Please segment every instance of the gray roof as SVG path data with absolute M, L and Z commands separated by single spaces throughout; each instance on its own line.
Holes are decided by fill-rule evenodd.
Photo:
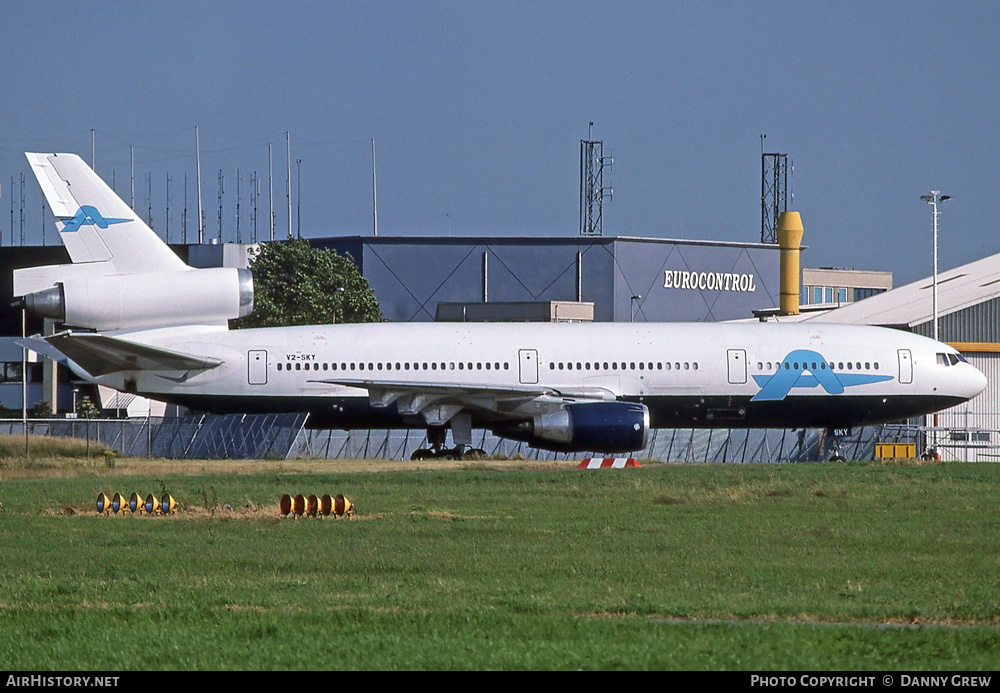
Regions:
M 801 320 L 823 322 L 856 324 L 906 326 L 911 329 L 933 319 L 932 278 L 928 277 L 834 310 L 803 316 Z M 1000 297 L 1000 253 L 942 272 L 938 272 L 938 311 L 939 317 Z

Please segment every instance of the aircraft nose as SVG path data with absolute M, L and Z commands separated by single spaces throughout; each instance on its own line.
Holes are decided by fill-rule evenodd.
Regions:
M 985 390 L 988 384 L 987 378 L 980 370 L 969 364 L 959 364 L 964 366 L 963 378 L 961 384 L 962 395 L 968 399 L 971 399 L 977 396 Z

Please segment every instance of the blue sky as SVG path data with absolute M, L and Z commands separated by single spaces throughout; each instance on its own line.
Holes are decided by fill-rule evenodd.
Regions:
M 272 142 L 277 235 L 287 235 L 285 132 L 291 133 L 294 223 L 300 218 L 302 236 L 371 233 L 371 138 L 376 139 L 379 235 L 577 235 L 579 231 L 579 148 L 593 120 L 593 134 L 613 156 L 614 198 L 604 206 L 604 234 L 752 242 L 760 239 L 760 134 L 768 151 L 787 153 L 794 167 L 790 186 L 805 226 L 806 266 L 891 270 L 898 286 L 931 273 L 931 210 L 918 198 L 933 188 L 955 197 L 941 208 L 939 259 L 944 269 L 1000 251 L 1000 2 L 429 2 L 67 2 L 7 0 L 0 23 L 0 187 L 0 238 L 10 244 L 12 191 L 15 240 L 20 241 L 20 173 L 25 173 L 25 233 L 28 243 L 41 241 L 41 197 L 24 161 L 23 151 L 74 151 L 89 161 L 94 130 L 97 171 L 129 199 L 129 144 L 135 148 L 136 209 L 166 230 L 166 175 L 170 174 L 171 241 L 180 239 L 185 173 L 188 179 L 189 234 L 193 234 L 195 210 L 195 125 L 200 130 L 203 203 L 207 236 L 218 236 L 219 170 L 225 175 L 223 237 L 235 239 L 238 170 L 241 234 L 250 238 L 251 172 L 261 178 L 258 233 L 266 227 L 268 143 Z M 49 220 L 47 243 L 56 238 Z

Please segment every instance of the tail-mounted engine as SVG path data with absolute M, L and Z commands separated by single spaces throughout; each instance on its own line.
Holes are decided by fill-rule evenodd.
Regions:
M 24 295 L 24 305 L 28 311 L 40 316 L 54 319 L 71 327 L 105 330 L 200 324 L 214 324 L 249 315 L 253 308 L 253 280 L 249 270 L 233 268 L 208 268 L 171 272 L 76 277 L 57 282 L 54 286 Z

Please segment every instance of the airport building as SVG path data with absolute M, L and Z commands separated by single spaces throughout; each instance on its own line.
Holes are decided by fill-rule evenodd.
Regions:
M 828 267 L 816 269 L 803 268 L 801 274 L 801 292 L 800 303 L 802 307 L 813 308 L 817 306 L 836 307 L 859 301 L 892 289 L 892 273 L 884 271 L 851 270 Z
M 310 242 L 352 257 L 378 297 L 385 317 L 394 322 L 429 321 L 439 319 L 438 306 L 465 307 L 465 316 L 477 304 L 508 304 L 508 312 L 492 311 L 486 319 L 523 320 L 538 319 L 588 319 L 587 315 L 571 311 L 570 302 L 592 304 L 592 320 L 602 322 L 722 321 L 750 317 L 754 311 L 777 306 L 779 252 L 776 244 L 716 242 L 627 237 L 410 237 L 356 236 L 317 239 Z M 562 313 L 542 310 L 542 318 L 531 304 L 549 304 L 562 301 Z M 455 314 L 446 309 L 440 319 L 455 320 Z

